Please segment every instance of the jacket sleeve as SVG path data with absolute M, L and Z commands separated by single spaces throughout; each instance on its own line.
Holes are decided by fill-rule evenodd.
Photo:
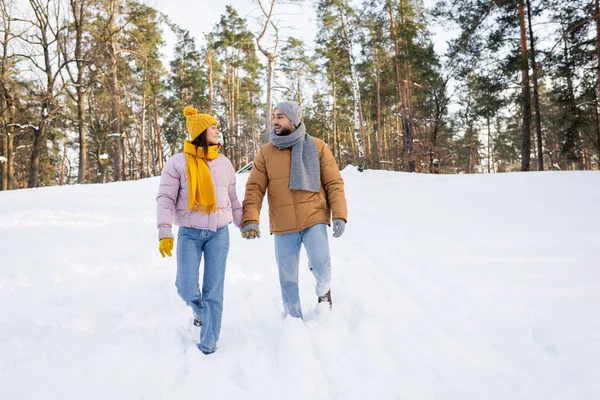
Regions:
M 166 163 L 161 173 L 160 183 L 158 193 L 156 198 L 157 204 L 157 226 L 159 230 L 159 239 L 165 237 L 172 237 L 171 228 L 172 230 L 173 216 L 176 206 L 177 198 L 180 187 L 180 171 L 173 156 Z
M 269 181 L 266 169 L 264 157 L 261 148 L 257 153 L 254 159 L 252 168 L 246 184 L 245 195 L 243 202 L 243 210 L 242 227 L 250 223 L 259 223 L 260 212 Z
M 242 217 L 243 211 L 242 206 L 239 201 L 236 188 L 236 178 L 235 171 L 232 166 L 232 171 L 230 183 L 228 192 L 232 208 L 233 220 L 235 226 L 239 228 L 241 227 Z
M 344 183 L 335 159 L 327 145 L 323 142 L 322 150 L 320 153 L 320 164 L 321 182 L 327 197 L 327 201 L 331 209 L 333 219 L 341 219 L 347 222 L 347 205 L 344 188 Z

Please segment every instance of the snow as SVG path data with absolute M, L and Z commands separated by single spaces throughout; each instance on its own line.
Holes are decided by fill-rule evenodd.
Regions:
M 344 170 L 349 208 L 349 221 L 342 239 L 331 238 L 334 310 L 319 308 L 304 252 L 299 284 L 306 320 L 283 319 L 273 246 L 265 206 L 261 222 L 262 238 L 246 242 L 231 225 L 231 247 L 226 278 L 223 326 L 218 351 L 206 357 L 195 348 L 191 336 L 191 313 L 175 293 L 175 258 L 162 259 L 158 252 L 154 200 L 159 178 L 130 182 L 0 192 L 0 399 L 262 399 L 474 399 L 597 399 L 600 388 L 600 268 L 597 251 L 600 238 L 600 172 L 555 172 L 482 175 L 421 175 L 366 170 L 363 174 L 350 167 Z M 242 198 L 247 174 L 238 174 L 238 193 Z

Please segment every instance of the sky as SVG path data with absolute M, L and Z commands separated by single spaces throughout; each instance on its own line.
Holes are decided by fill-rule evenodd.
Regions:
M 155 198 L 160 178 L 107 184 L 71 185 L 0 192 L 0 400 L 169 400 L 173 399 L 322 400 L 525 400 L 597 400 L 600 387 L 600 277 L 597 248 L 600 238 L 600 172 L 558 172 L 461 175 L 435 175 L 365 170 L 361 173 L 351 166 L 343 170 L 348 208 L 348 223 L 342 238 L 328 237 L 331 250 L 333 311 L 319 307 L 305 253 L 300 256 L 300 295 L 305 319 L 281 318 L 282 306 L 272 235 L 268 235 L 268 209 L 265 201 L 260 220 L 262 238 L 246 241 L 232 224 L 229 229 L 231 243 L 225 280 L 223 322 L 217 351 L 208 357 L 197 351 L 191 311 L 178 296 L 175 286 L 176 259 L 159 256 Z M 237 195 L 243 199 L 247 174 L 237 174 Z
M 263 15 L 257 2 L 251 0 L 209 1 L 204 0 L 184 2 L 186 6 L 182 6 L 182 1 L 156 0 L 146 0 L 147 4 L 152 5 L 166 14 L 176 23 L 185 29 L 189 30 L 199 43 L 203 43 L 204 35 L 210 32 L 215 24 L 220 20 L 221 15 L 225 14 L 226 6 L 231 4 L 241 16 L 247 19 L 251 31 L 256 34 L 261 29 L 259 19 Z M 276 4 L 277 16 L 281 21 L 282 35 L 294 36 L 302 39 L 312 47 L 316 31 L 316 23 L 314 9 L 311 2 L 307 1 L 297 5 L 281 4 Z
M 252 32 L 257 33 L 262 27 L 258 18 L 263 16 L 256 0 L 230 0 L 225 2 L 215 1 L 189 1 L 182 7 L 182 0 L 146 0 L 146 3 L 162 11 L 183 28 L 188 29 L 197 40 L 202 44 L 204 34 L 210 32 L 212 28 L 220 19 L 221 15 L 225 13 L 226 5 L 232 5 L 242 17 L 247 18 L 249 26 Z M 302 39 L 309 48 L 314 48 L 314 40 L 316 36 L 317 24 L 313 1 L 302 1 L 292 4 L 276 3 L 275 9 L 277 18 L 281 21 L 281 35 L 285 37 L 292 36 Z M 432 28 L 434 44 L 438 50 L 443 51 L 447 33 Z M 433 6 L 436 0 L 425 0 L 426 7 Z M 263 0 L 267 6 L 271 3 L 267 0 Z

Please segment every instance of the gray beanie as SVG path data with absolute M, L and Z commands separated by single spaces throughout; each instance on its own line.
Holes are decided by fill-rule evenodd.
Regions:
M 278 103 L 274 108 L 274 110 L 278 110 L 282 111 L 285 116 L 297 127 L 300 123 L 302 118 L 302 112 L 299 105 L 295 102 L 291 101 L 284 101 Z

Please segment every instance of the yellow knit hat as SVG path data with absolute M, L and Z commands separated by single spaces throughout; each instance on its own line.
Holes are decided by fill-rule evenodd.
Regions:
M 191 106 L 188 106 L 184 108 L 183 114 L 186 116 L 186 123 L 188 131 L 192 141 L 197 138 L 200 134 L 210 126 L 217 123 L 215 118 L 207 114 L 199 114 L 195 108 Z

